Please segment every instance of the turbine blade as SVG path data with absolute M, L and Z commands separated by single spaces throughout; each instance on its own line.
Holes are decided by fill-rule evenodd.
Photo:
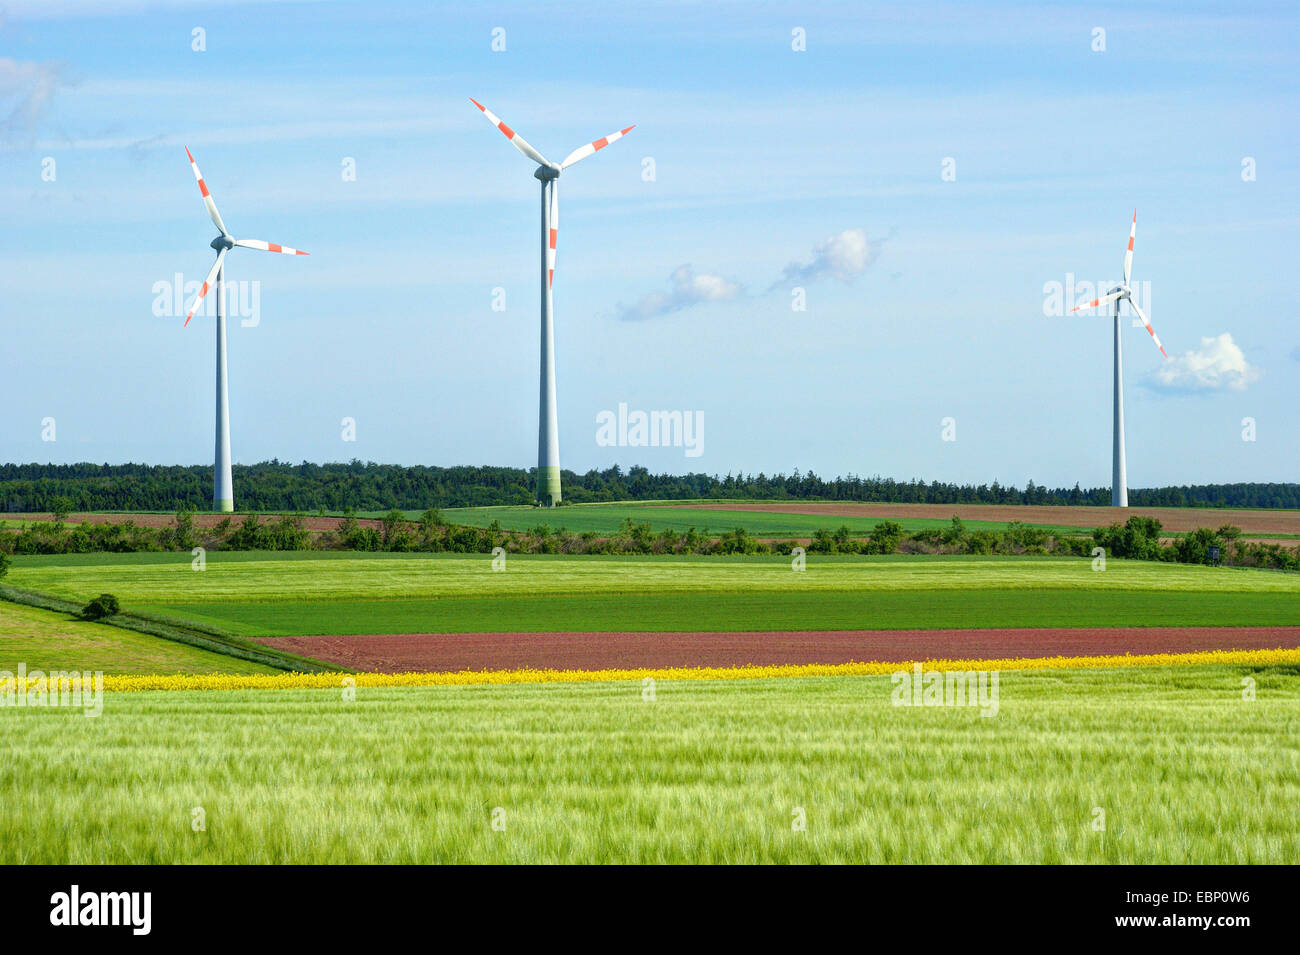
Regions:
M 471 102 L 509 139 L 522 154 L 541 165 L 549 166 L 552 164 L 533 147 L 489 110 L 471 97 Z
M 1104 305 L 1121 297 L 1123 293 L 1119 292 L 1115 292 L 1078 305 L 1071 309 L 1071 312 L 1083 309 L 1094 308 Z
M 555 267 L 558 232 L 558 180 L 551 180 L 550 185 L 551 192 L 550 203 L 550 223 L 547 252 L 548 288 L 552 288 Z
M 245 239 L 234 240 L 235 246 L 290 255 L 310 255 L 307 252 L 259 240 Z
M 1133 300 L 1130 296 L 1128 300 L 1129 304 L 1141 320 L 1163 356 L 1167 358 L 1168 356 L 1147 317 Z
M 1123 277 L 1124 284 L 1128 285 L 1131 273 L 1136 225 L 1136 208 L 1133 217 L 1128 245 L 1124 260 Z
M 187 155 L 200 190 L 204 204 L 212 220 L 223 236 L 229 235 L 197 165 L 191 153 L 186 146 Z
M 576 149 L 565 158 L 560 165 L 561 170 L 574 164 L 591 155 L 630 132 L 636 126 L 630 126 L 619 131 Z
M 218 254 L 214 264 L 201 287 L 195 300 L 186 316 L 184 325 L 188 326 L 190 320 L 199 307 L 203 299 L 212 286 L 217 274 L 221 267 L 228 250 L 223 248 Z

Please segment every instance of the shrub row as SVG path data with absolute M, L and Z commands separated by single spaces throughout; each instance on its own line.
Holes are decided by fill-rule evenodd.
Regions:
M 648 524 L 626 519 L 613 534 L 581 533 L 540 525 L 525 531 L 505 530 L 496 521 L 484 528 L 450 524 L 437 509 L 429 509 L 415 522 L 396 509 L 376 523 L 362 524 L 348 515 L 335 530 L 312 533 L 301 514 L 264 517 L 250 515 L 237 524 L 229 517 L 209 529 L 196 528 L 191 511 L 180 511 L 171 525 L 163 528 L 138 527 L 133 522 L 67 525 L 61 522 L 35 522 L 15 531 L 0 531 L 0 574 L 7 554 L 41 554 L 189 550 L 193 548 L 278 551 L 333 550 L 396 552 L 490 553 L 498 547 L 510 553 L 553 554 L 677 554 L 722 555 L 790 554 L 798 540 L 760 540 L 740 527 L 717 535 L 693 527 L 683 533 L 667 529 L 657 532 Z M 1289 570 L 1300 570 L 1300 549 L 1240 540 L 1240 529 L 1227 524 L 1217 530 L 1201 529 L 1162 544 L 1160 521 L 1135 515 L 1125 523 L 1095 529 L 1089 537 L 1062 534 L 1012 521 L 1004 530 L 968 530 L 957 516 L 946 526 L 907 533 L 894 521 L 877 522 L 868 537 L 855 537 L 847 526 L 815 531 L 805 549 L 811 554 L 936 554 L 1089 556 L 1097 546 L 1113 557 L 1208 564 L 1219 563 Z

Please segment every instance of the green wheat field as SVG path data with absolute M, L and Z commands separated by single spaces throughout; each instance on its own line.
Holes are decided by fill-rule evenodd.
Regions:
M 893 707 L 888 677 L 658 683 L 653 701 L 634 683 L 360 690 L 350 703 L 340 690 L 114 694 L 96 719 L 71 710 L 0 710 L 7 737 L 22 740 L 24 757 L 0 762 L 0 843 L 5 863 L 633 862 L 1288 863 L 1300 854 L 1294 807 L 1300 803 L 1300 683 L 1294 670 L 1214 667 L 1012 673 L 1001 676 L 999 713 L 987 719 L 975 708 Z M 1242 679 L 1257 680 L 1256 700 L 1243 700 Z

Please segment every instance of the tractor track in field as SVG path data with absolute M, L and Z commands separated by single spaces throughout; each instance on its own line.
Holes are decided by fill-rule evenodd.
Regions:
M 274 637 L 257 639 L 268 646 L 353 669 L 374 672 L 443 672 L 545 668 L 578 670 L 761 665 L 825 664 L 926 659 L 976 659 L 1176 653 L 1210 650 L 1300 648 L 1300 626 L 1292 627 L 1206 627 L 986 629 L 751 632 L 484 633 Z

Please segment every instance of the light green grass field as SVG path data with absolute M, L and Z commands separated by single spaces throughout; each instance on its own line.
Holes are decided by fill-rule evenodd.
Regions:
M 107 674 L 238 673 L 270 673 L 275 671 L 265 666 L 140 633 L 92 622 L 79 620 L 62 613 L 0 601 L 0 670 L 15 672 L 19 664 L 25 664 L 28 670 L 78 670 L 101 671 Z
M 1240 569 L 1111 560 L 1104 572 L 1094 572 L 1088 559 L 986 557 L 809 557 L 806 572 L 793 573 L 788 558 L 541 557 L 509 556 L 505 572 L 493 572 L 488 555 L 291 555 L 212 553 L 203 572 L 192 571 L 189 554 L 103 555 L 16 558 L 7 581 L 13 585 L 80 601 L 104 591 L 117 595 L 125 607 L 211 623 L 244 635 L 559 630 L 780 630 L 1030 626 L 1280 625 L 1300 621 L 1300 575 Z
M 82 561 L 73 557 L 15 558 L 7 583 L 72 598 L 107 591 L 134 602 L 149 603 L 180 597 L 193 601 L 304 599 L 328 597 L 458 597 L 710 592 L 765 592 L 1032 589 L 1105 591 L 1154 590 L 1300 595 L 1300 574 L 1111 559 L 1104 572 L 1093 572 L 1089 558 L 873 556 L 823 558 L 809 555 L 806 572 L 795 573 L 788 557 L 721 558 L 549 556 L 510 555 L 505 572 L 494 572 L 490 555 L 422 555 L 285 559 L 272 551 L 231 560 L 224 552 L 211 552 L 204 572 L 193 571 L 190 554 L 114 555 L 112 562 Z
M 888 677 L 658 683 L 654 701 L 644 701 L 641 684 L 573 684 L 360 690 L 352 703 L 334 691 L 109 694 L 99 719 L 72 710 L 0 708 L 0 734 L 23 741 L 23 759 L 0 760 L 0 863 L 377 862 L 878 862 L 1289 863 L 1300 855 L 1294 808 L 1300 801 L 1300 678 L 1293 669 L 1191 668 L 1003 673 L 996 717 L 982 718 L 976 708 L 891 707 Z M 1255 678 L 1257 700 L 1243 702 L 1241 680 Z M 1105 811 L 1105 832 L 1093 831 L 1097 808 Z M 204 812 L 204 831 L 193 830 L 196 807 Z M 792 828 L 802 809 L 807 831 Z

